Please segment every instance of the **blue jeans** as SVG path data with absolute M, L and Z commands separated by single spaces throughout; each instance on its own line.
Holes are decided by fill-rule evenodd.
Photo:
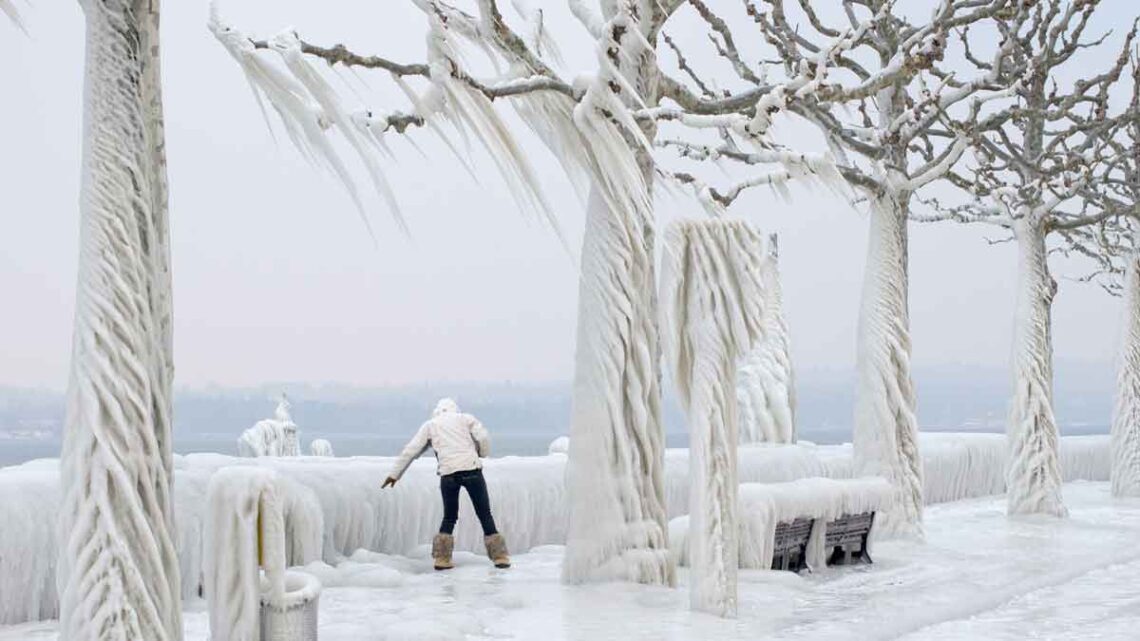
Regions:
M 444 514 L 439 532 L 445 534 L 452 534 L 458 519 L 460 489 L 465 488 L 481 524 L 485 536 L 496 534 L 497 530 L 491 512 L 491 508 L 486 485 L 481 469 L 473 469 L 440 476 L 440 486 L 444 509 Z

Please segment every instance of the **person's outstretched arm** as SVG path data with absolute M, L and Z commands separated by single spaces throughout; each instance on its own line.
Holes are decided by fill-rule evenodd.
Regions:
M 478 456 L 484 458 L 489 456 L 490 452 L 490 438 L 489 433 L 479 420 L 471 417 L 469 428 L 472 437 L 475 443 Z
M 429 431 L 430 421 L 423 424 L 403 449 L 382 487 L 386 488 L 394 485 L 402 476 L 411 462 L 424 453 L 430 445 Z

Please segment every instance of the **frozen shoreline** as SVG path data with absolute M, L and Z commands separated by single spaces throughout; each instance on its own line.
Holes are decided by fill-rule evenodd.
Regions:
M 297 516 L 324 533 L 319 550 L 304 550 L 298 562 L 317 560 L 335 564 L 360 548 L 386 554 L 407 554 L 423 546 L 437 529 L 441 513 L 433 460 L 419 460 L 395 489 L 382 491 L 378 488 L 393 460 L 383 457 L 266 459 L 244 459 L 212 454 L 176 456 L 175 487 L 176 523 L 184 598 L 196 598 L 201 575 L 205 495 L 210 476 L 221 467 L 232 465 L 263 465 L 277 470 L 286 480 L 298 507 Z M 57 460 L 42 460 L 0 470 L 0 522 L 24 526 L 0 528 L 0 594 L 9 595 L 0 600 L 0 625 L 55 618 L 55 518 L 59 497 Z M 536 457 L 507 457 L 487 460 L 486 473 L 497 520 L 515 553 L 537 546 L 563 544 L 566 531 L 565 456 L 553 455 Z M 998 434 L 922 434 L 927 504 L 998 494 L 1004 491 L 1005 440 Z M 851 447 L 802 445 L 740 448 L 740 482 L 776 482 L 816 476 L 843 478 L 851 476 Z M 1062 437 L 1061 451 L 1064 479 L 1107 480 L 1109 471 L 1108 440 L 1106 436 Z M 686 514 L 689 493 L 687 450 L 666 451 L 666 493 L 669 517 Z M 468 503 L 463 501 L 456 548 L 471 551 L 481 550 L 481 537 Z

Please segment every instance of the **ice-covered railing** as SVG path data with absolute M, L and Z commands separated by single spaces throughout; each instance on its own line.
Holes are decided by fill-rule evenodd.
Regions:
M 364 457 L 330 459 L 306 457 L 249 459 L 212 454 L 176 456 L 174 492 L 178 547 L 185 598 L 198 597 L 202 574 L 207 488 L 214 471 L 230 465 L 258 465 L 277 470 L 283 489 L 287 533 L 319 519 L 323 533 L 321 556 L 329 563 L 360 548 L 401 555 L 429 542 L 442 517 L 434 461 L 422 460 L 412 465 L 403 481 L 394 489 L 379 492 L 379 483 L 391 468 L 392 458 Z M 0 470 L 0 577 L 0 625 L 55 617 L 58 609 L 55 590 L 56 510 L 59 500 L 58 461 L 42 460 Z M 486 461 L 485 473 L 498 524 L 519 552 L 541 544 L 562 544 L 566 535 L 565 455 L 496 458 Z M 1005 437 L 991 434 L 922 434 L 926 502 L 935 503 L 1000 493 L 1004 488 Z M 740 483 L 781 482 L 811 477 L 849 478 L 852 470 L 850 445 L 818 446 L 804 443 L 780 446 L 740 446 L 738 472 Z M 1066 482 L 1078 479 L 1108 481 L 1110 469 L 1108 436 L 1063 437 L 1061 444 L 1061 465 Z M 667 450 L 665 464 L 666 503 L 670 518 L 688 513 L 688 451 Z M 471 551 L 481 550 L 482 536 L 468 502 L 462 500 L 456 547 Z M 308 544 L 296 537 L 286 554 L 297 564 L 309 557 Z

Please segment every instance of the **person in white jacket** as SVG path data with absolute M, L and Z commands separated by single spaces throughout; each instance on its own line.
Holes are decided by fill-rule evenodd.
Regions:
M 489 455 L 490 437 L 483 425 L 472 415 L 461 413 L 455 401 L 445 397 L 438 402 L 431 419 L 424 423 L 404 448 L 381 488 L 394 486 L 410 464 L 430 447 L 436 453 L 444 513 L 439 532 L 433 540 L 432 553 L 435 570 L 445 570 L 454 567 L 451 559 L 454 546 L 453 531 L 458 519 L 460 488 L 466 490 L 482 526 L 487 554 L 497 568 L 508 568 L 510 563 L 504 537 L 496 530 L 480 459 Z

